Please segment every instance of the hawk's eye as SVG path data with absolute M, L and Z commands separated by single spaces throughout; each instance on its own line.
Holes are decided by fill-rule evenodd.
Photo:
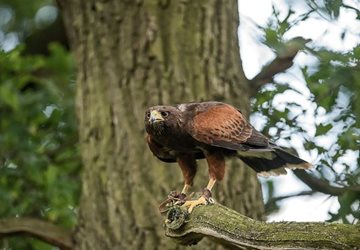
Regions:
M 146 118 L 148 118 L 149 120 L 150 116 L 150 112 L 147 112 L 146 114 Z
M 163 117 L 167 117 L 169 114 L 169 112 L 163 111 L 161 113 L 162 118 Z

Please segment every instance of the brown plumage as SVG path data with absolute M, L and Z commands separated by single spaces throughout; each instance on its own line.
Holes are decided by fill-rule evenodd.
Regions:
M 210 180 L 207 189 L 210 191 L 216 180 L 223 180 L 225 169 L 225 157 L 238 157 L 259 174 L 267 176 L 273 175 L 286 174 L 285 168 L 309 168 L 311 165 L 307 162 L 285 151 L 271 142 L 263 135 L 252 127 L 240 111 L 230 105 L 219 102 L 202 102 L 200 103 L 189 103 L 172 106 L 157 106 L 151 107 L 146 111 L 145 118 L 145 126 L 147 133 L 147 142 L 150 149 L 156 157 L 165 162 L 178 162 L 183 174 L 185 183 L 182 193 L 186 193 L 193 183 L 193 180 L 196 173 L 196 160 L 206 158 L 208 163 Z M 201 200 L 193 201 L 187 201 L 184 205 L 188 207 L 190 212 L 196 205 L 206 203 L 206 198 L 202 197 Z

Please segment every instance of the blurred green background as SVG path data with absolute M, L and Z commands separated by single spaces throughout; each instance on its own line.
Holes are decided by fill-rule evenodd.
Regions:
M 76 211 L 78 204 L 80 185 L 80 163 L 74 104 L 75 82 L 75 71 L 73 59 L 69 51 L 65 32 L 59 12 L 53 1 L 8 1 L 0 0 L 0 7 L 0 218 L 13 217 L 32 217 L 43 218 L 70 229 L 76 224 Z M 44 243 L 30 238 L 8 238 L 0 240 L 0 249 L 53 249 Z

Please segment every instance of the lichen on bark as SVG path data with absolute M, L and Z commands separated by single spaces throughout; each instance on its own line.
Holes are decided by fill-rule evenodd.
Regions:
M 240 214 L 235 211 L 216 203 L 215 205 L 202 206 L 195 208 L 193 212 L 189 215 L 186 210 L 178 206 L 174 206 L 169 211 L 165 223 L 166 235 L 180 244 L 188 245 L 197 244 L 204 237 L 208 237 L 215 241 L 231 247 L 231 249 L 337 249 L 357 249 L 360 245 L 360 225 L 354 225 L 334 223 L 298 222 L 278 222 L 268 223 L 252 219 Z
M 198 1 L 166 1 L 152 0 L 142 1 L 58 0 L 62 9 L 78 70 L 77 77 L 77 109 L 83 166 L 82 185 L 82 194 L 79 211 L 79 224 L 76 233 L 76 249 L 175 249 L 180 248 L 164 237 L 157 206 L 171 190 L 182 188 L 182 179 L 180 169 L 175 165 L 162 163 L 152 156 L 146 145 L 143 118 L 145 107 L 157 104 L 167 104 L 206 100 L 222 100 L 235 105 L 245 113 L 249 113 L 249 93 L 247 81 L 240 61 L 237 35 L 238 19 L 237 2 L 224 0 Z M 222 203 L 254 218 L 263 218 L 264 212 L 260 186 L 255 174 L 238 161 L 229 161 L 224 181 L 216 186 L 214 194 Z M 208 177 L 206 164 L 201 163 L 193 190 L 198 192 L 206 185 Z M 208 245 L 206 249 L 215 249 L 215 245 Z

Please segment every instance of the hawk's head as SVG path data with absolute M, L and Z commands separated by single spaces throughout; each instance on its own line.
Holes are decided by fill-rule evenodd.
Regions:
M 175 107 L 171 106 L 153 106 L 148 109 L 145 113 L 145 126 L 146 130 L 149 134 L 156 135 L 160 135 L 162 134 L 176 131 L 180 125 L 182 113 L 180 110 Z

